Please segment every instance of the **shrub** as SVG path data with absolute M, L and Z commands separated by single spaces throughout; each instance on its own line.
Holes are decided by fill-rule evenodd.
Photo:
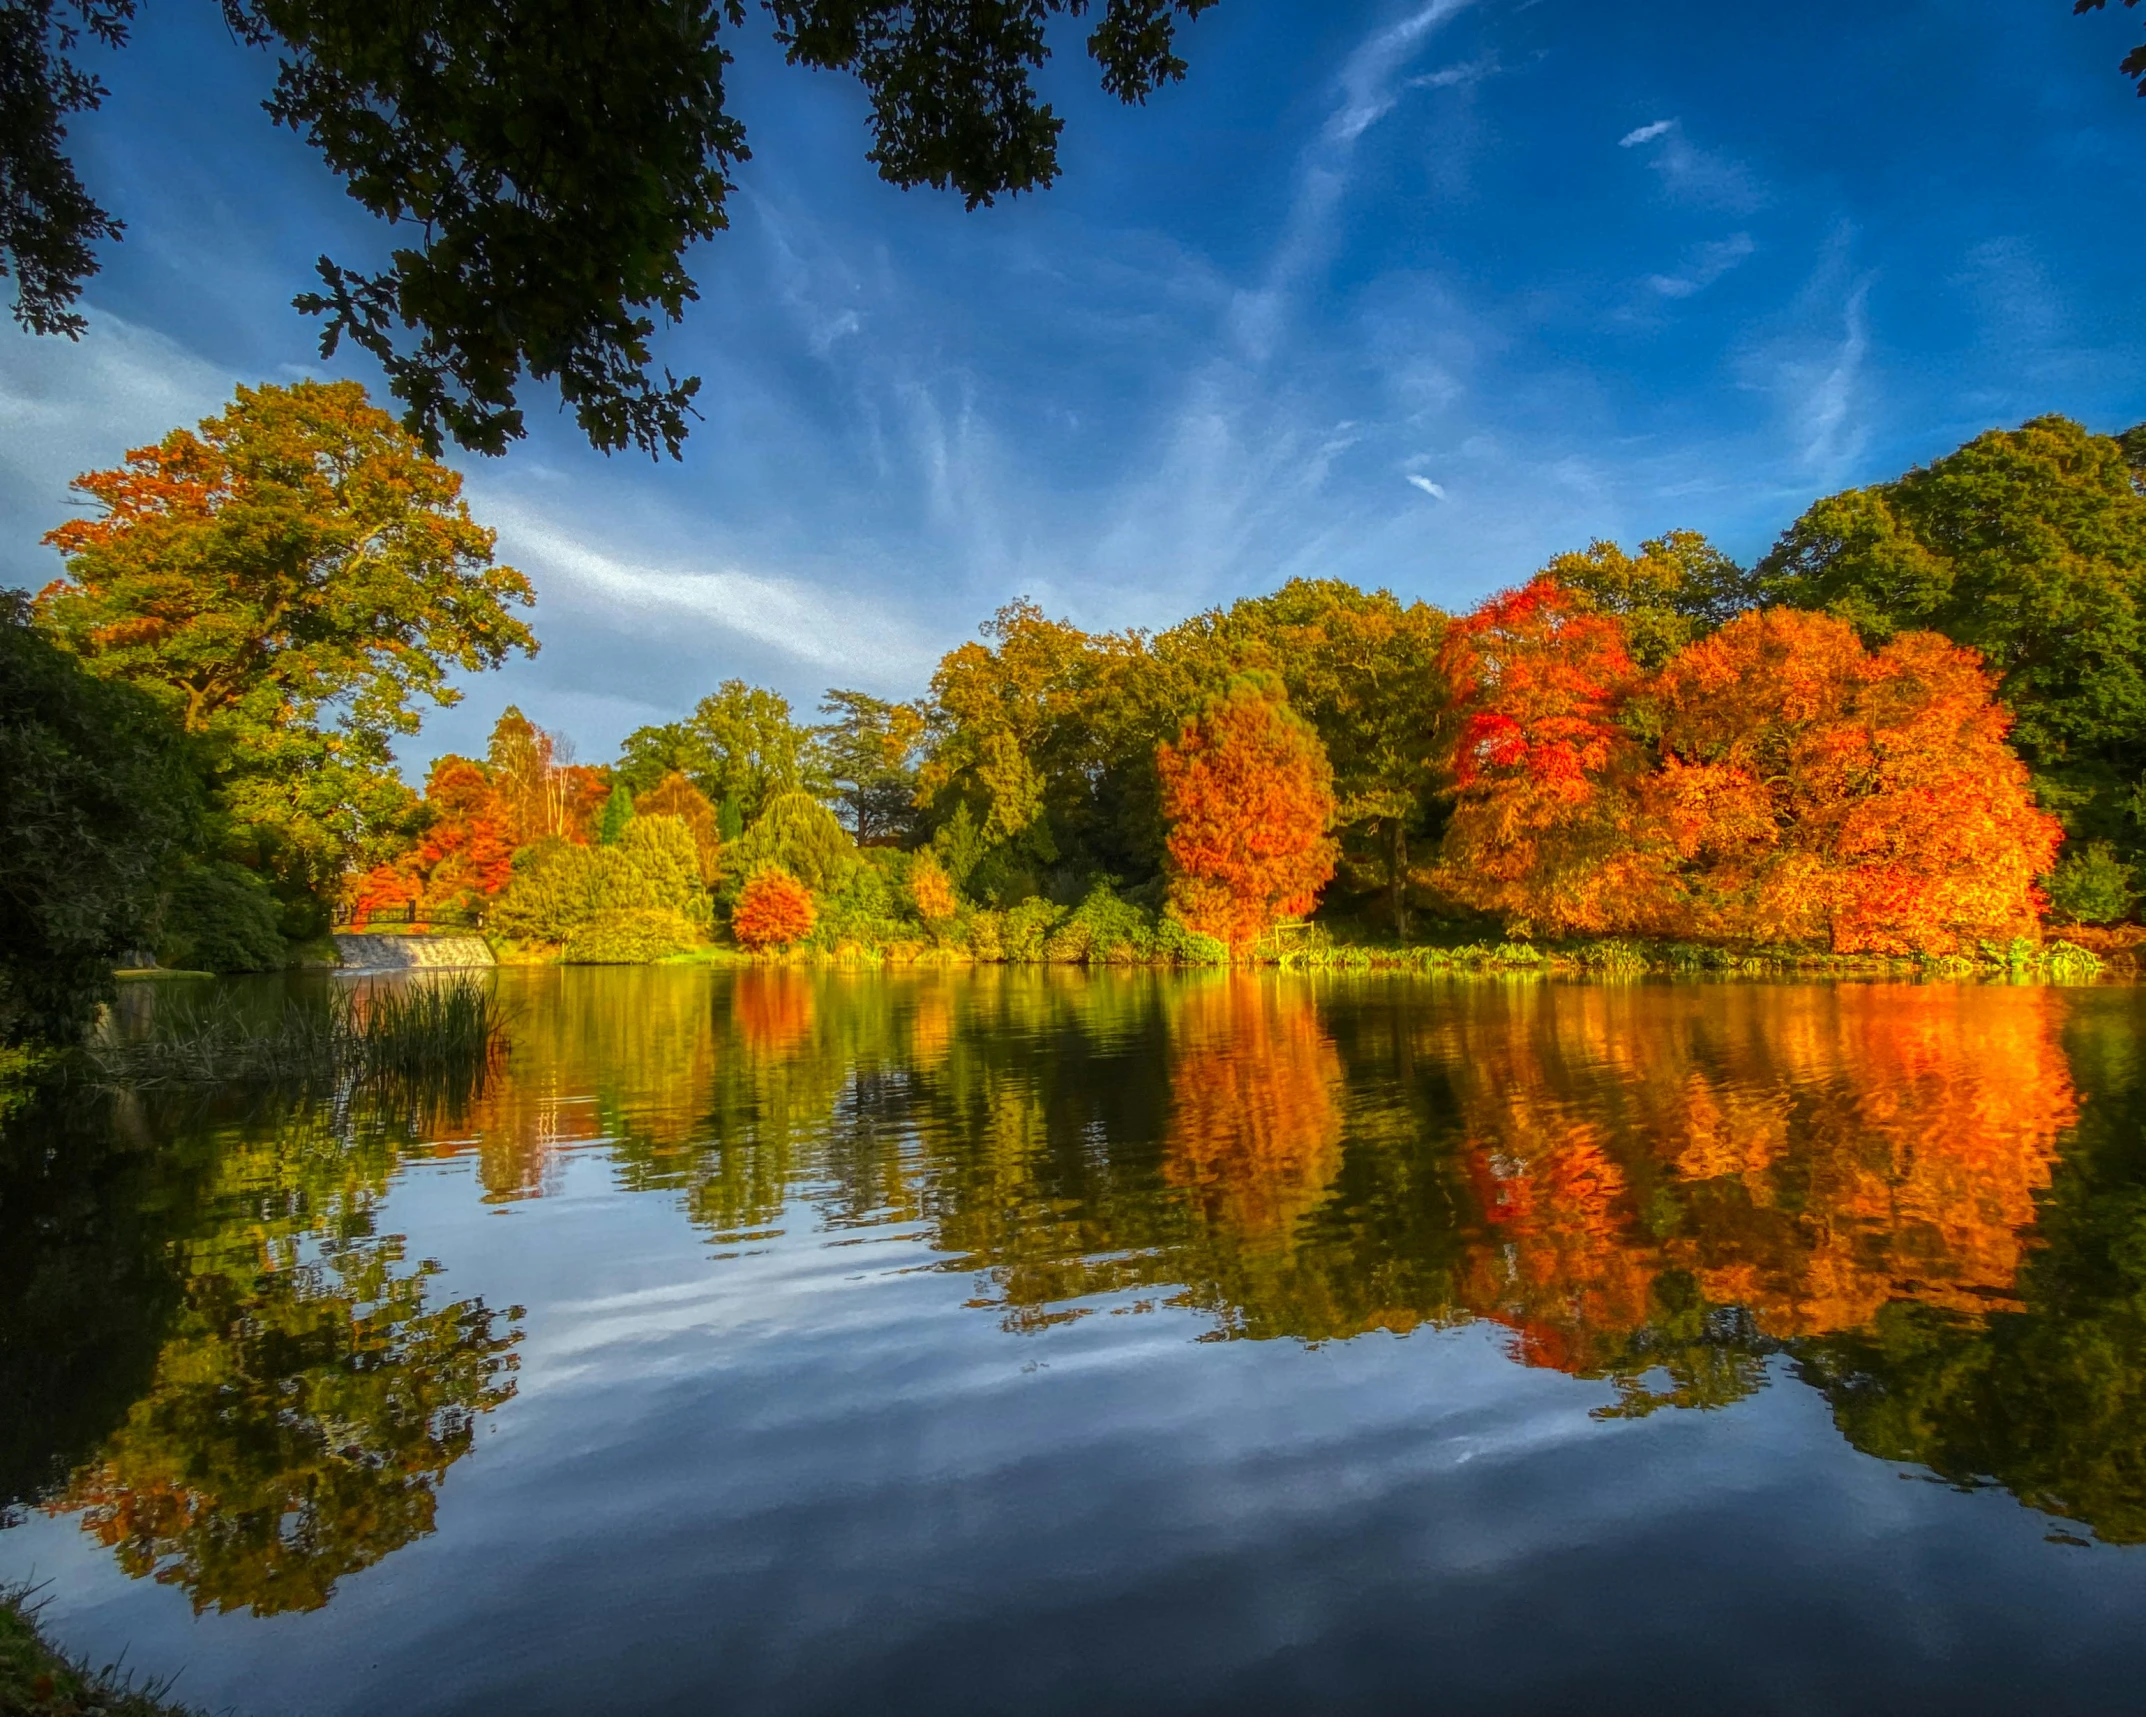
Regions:
M 635 814 L 641 818 L 668 816 L 678 818 L 689 830 L 697 851 L 701 882 L 710 886 L 718 879 L 721 842 L 719 813 L 706 796 L 681 773 L 674 770 L 655 787 L 634 800 Z
M 229 861 L 210 861 L 187 868 L 176 881 L 167 900 L 159 959 L 168 966 L 225 973 L 271 970 L 282 966 L 288 949 L 280 929 L 281 907 L 267 883 L 252 871 Z
M 515 855 L 513 881 L 489 914 L 489 927 L 513 939 L 543 943 L 563 943 L 598 910 L 599 852 L 555 837 L 522 849 Z M 616 861 L 617 854 L 602 850 Z
M 955 916 L 959 904 L 952 881 L 936 857 L 928 851 L 916 856 L 911 868 L 908 883 L 909 896 L 920 918 L 936 931 L 947 925 Z
M 764 868 L 780 869 L 818 895 L 833 895 L 844 885 L 859 862 L 858 848 L 833 815 L 809 793 L 795 790 L 774 793 L 740 840 L 723 855 L 728 874 L 750 876 Z
M 2079 852 L 2066 855 L 2047 880 L 2047 893 L 2051 906 L 2062 917 L 2074 923 L 2091 924 L 2107 923 L 2127 917 L 2137 900 L 2134 868 L 2118 859 L 2110 843 L 2096 841 Z
M 732 932 L 743 946 L 755 949 L 788 946 L 811 934 L 817 913 L 813 893 L 794 877 L 776 868 L 757 872 L 745 884 L 731 915 Z
M 1000 924 L 1001 957 L 1008 962 L 1036 962 L 1046 958 L 1046 944 L 1060 921 L 1067 915 L 1065 909 L 1039 897 L 1023 901 L 1003 911 Z
M 972 911 L 961 921 L 959 932 L 961 940 L 976 961 L 998 962 L 1005 957 L 1002 937 L 1004 917 L 995 909 L 980 908 Z
M 818 945 L 832 949 L 847 943 L 878 947 L 914 931 L 898 915 L 894 890 L 888 875 L 875 863 L 859 864 L 841 888 L 824 902 L 817 903 L 812 939 Z
M 1098 882 L 1083 903 L 1046 939 L 1043 956 L 1052 962 L 1128 963 L 1148 957 L 1154 941 L 1151 920 L 1140 908 L 1118 898 L 1107 882 Z
M 1230 963 L 1229 946 L 1217 937 L 1189 928 L 1173 914 L 1165 913 L 1156 926 L 1152 940 L 1153 955 L 1182 965 L 1197 966 L 1221 966 Z
M 561 956 L 569 964 L 646 964 L 691 948 L 700 940 L 695 926 L 680 911 L 659 907 L 630 907 L 601 910 L 589 918 L 568 936 Z
M 691 829 L 682 818 L 663 813 L 637 816 L 627 823 L 614 848 L 609 849 L 644 885 L 634 889 L 633 905 L 649 905 L 677 912 L 691 919 L 705 914 L 705 897 L 700 881 L 699 849 Z M 601 905 L 625 905 L 629 902 L 604 899 Z M 614 870 L 608 866 L 603 877 L 609 882 Z

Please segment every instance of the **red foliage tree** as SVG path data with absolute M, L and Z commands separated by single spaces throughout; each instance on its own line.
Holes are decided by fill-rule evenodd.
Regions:
M 732 932 L 741 945 L 755 950 L 791 945 L 810 934 L 816 919 L 816 906 L 809 888 L 780 869 L 761 870 L 746 882 L 731 913 Z
M 1932 633 L 1904 633 L 1877 651 L 1866 651 L 1848 625 L 1825 614 L 1775 609 L 1748 613 L 1671 660 L 1650 689 L 1661 721 L 1662 768 L 1646 795 L 1683 864 L 1682 914 L 1690 931 L 1741 939 L 1826 946 L 1838 952 L 1941 953 L 1971 949 L 1979 939 L 2037 935 L 2042 904 L 2034 879 L 2048 870 L 2062 836 L 2058 821 L 2033 805 L 2026 770 L 2005 743 L 2011 721 L 1979 656 Z
M 1449 628 L 1441 656 L 1460 717 L 1450 771 L 1457 797 L 1438 877 L 1447 891 L 1467 904 L 1552 931 L 1614 928 L 1658 888 L 1654 857 L 1629 792 L 1645 760 L 1617 719 L 1639 677 L 1618 619 L 1596 611 L 1549 577 L 1541 575 L 1520 589 L 1499 594 Z
M 1261 671 L 1239 675 L 1157 753 L 1174 908 L 1187 925 L 1243 950 L 1278 918 L 1308 912 L 1334 871 L 1337 849 L 1329 833 L 1336 809 L 1332 771 L 1315 731 L 1289 708 L 1279 680 Z

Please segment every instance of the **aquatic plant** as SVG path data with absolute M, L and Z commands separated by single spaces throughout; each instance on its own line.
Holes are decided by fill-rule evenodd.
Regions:
M 507 1042 L 504 1010 L 486 980 L 458 973 L 439 980 L 326 989 L 289 996 L 272 1012 L 249 1010 L 227 991 L 159 1004 L 138 1036 L 108 1025 L 84 1047 L 85 1063 L 99 1082 L 128 1086 L 256 1081 L 317 1082 L 419 1081 L 479 1076 L 506 1054 Z

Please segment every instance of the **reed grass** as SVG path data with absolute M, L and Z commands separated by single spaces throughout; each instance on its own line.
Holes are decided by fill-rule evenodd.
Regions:
M 138 1035 L 108 1029 L 86 1045 L 87 1060 L 100 1082 L 130 1087 L 253 1082 L 354 1085 L 467 1081 L 488 1071 L 504 1057 L 507 1048 L 506 1015 L 487 981 L 465 973 L 439 979 L 341 987 L 288 997 L 271 1013 L 249 1010 L 227 992 L 157 1008 Z

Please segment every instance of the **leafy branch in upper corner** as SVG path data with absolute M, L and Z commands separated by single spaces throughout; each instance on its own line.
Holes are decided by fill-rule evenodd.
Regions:
M 595 447 L 680 454 L 700 380 L 656 371 L 650 338 L 698 296 L 684 252 L 726 227 L 732 167 L 749 156 L 743 126 L 725 107 L 723 29 L 744 27 L 744 0 L 221 0 L 227 23 L 243 42 L 282 53 L 267 113 L 304 136 L 365 208 L 411 236 L 378 271 L 318 260 L 321 287 L 293 300 L 302 312 L 323 316 L 322 355 L 349 339 L 383 366 L 410 432 L 434 455 L 444 439 L 493 455 L 526 432 L 518 393 L 525 376 L 553 383 Z M 955 188 L 971 207 L 1054 182 L 1061 120 L 1034 88 L 1052 18 L 1088 14 L 1092 0 L 763 0 L 791 63 L 856 74 L 873 103 L 871 159 L 890 183 Z M 18 276 L 17 319 L 35 331 L 80 334 L 84 319 L 70 307 L 120 224 L 87 196 L 65 151 L 65 114 L 97 106 L 105 91 L 67 56 L 85 29 L 110 48 L 122 47 L 135 0 L 0 0 L 0 269 Z M 1109 93 L 1134 104 L 1185 73 L 1174 27 L 1215 0 L 1102 0 L 1087 45 Z

